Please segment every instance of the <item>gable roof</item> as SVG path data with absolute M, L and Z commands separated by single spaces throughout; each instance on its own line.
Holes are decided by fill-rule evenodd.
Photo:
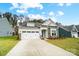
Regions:
M 64 26 L 64 28 L 68 29 L 70 31 L 79 31 L 79 26 L 73 25 L 69 25 L 71 26 Z
M 73 25 L 69 26 L 65 26 L 63 27 L 70 31 L 72 30 L 73 26 Z
M 53 20 L 49 19 L 47 20 L 41 25 L 46 26 L 57 26 L 57 25 Z
M 58 27 L 63 29 L 67 31 L 70 31 L 62 25 L 63 24 L 56 22 L 58 23 L 56 23 Z

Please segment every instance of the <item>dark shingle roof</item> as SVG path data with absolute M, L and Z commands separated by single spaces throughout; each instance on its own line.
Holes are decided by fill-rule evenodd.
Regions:
M 67 28 L 70 32 L 72 30 L 74 25 L 69 25 L 71 26 L 64 26 L 64 28 Z M 75 25 L 78 31 L 79 31 L 79 25 Z
M 73 25 L 69 25 L 71 26 L 65 26 L 63 27 L 70 31 L 73 29 Z
M 63 29 L 67 31 L 70 31 L 68 29 L 64 27 L 61 23 L 56 23 L 58 27 Z

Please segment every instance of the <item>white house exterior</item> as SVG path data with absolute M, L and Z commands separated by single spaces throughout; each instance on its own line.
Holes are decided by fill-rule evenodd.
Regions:
M 78 38 L 79 38 L 79 25 L 73 25 L 69 26 L 64 27 L 71 32 L 71 37 Z
M 71 32 L 72 37 L 78 38 L 78 31 L 75 25 L 73 25 Z
M 49 20 L 51 19 L 47 20 L 44 22 L 39 24 L 39 25 L 33 22 L 28 22 L 30 21 L 25 22 L 25 24 L 23 23 L 19 24 L 19 31 L 18 32 L 22 40 L 33 39 L 47 38 L 51 38 L 51 37 L 55 38 L 59 36 L 58 33 L 58 28 L 56 24 L 51 20 Z

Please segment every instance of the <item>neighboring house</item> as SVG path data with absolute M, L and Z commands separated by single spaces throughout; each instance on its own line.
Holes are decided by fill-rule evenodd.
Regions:
M 64 26 L 65 28 L 71 32 L 71 37 L 73 37 L 78 38 L 79 36 L 79 25 L 72 25 L 70 26 Z
M 32 39 L 45 38 L 54 38 L 59 37 L 58 30 L 58 25 L 57 27 L 56 23 L 49 19 L 49 20 L 44 21 L 46 22 L 41 23 L 37 23 L 29 21 L 20 22 L 19 25 L 19 32 L 21 39 L 26 40 L 27 39 L 31 39 L 32 37 Z
M 13 32 L 13 28 L 12 27 L 9 23 L 7 19 L 7 18 L 0 17 L 0 36 L 12 36 Z
M 58 27 L 59 37 L 71 37 L 71 32 L 60 23 L 56 23 Z

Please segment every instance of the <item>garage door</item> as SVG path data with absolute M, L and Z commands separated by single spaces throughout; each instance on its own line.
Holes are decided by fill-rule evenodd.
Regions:
M 74 32 L 73 32 L 72 36 L 76 38 L 78 37 L 78 33 Z
M 21 38 L 22 40 L 33 39 L 39 39 L 40 38 L 39 31 L 22 31 Z

